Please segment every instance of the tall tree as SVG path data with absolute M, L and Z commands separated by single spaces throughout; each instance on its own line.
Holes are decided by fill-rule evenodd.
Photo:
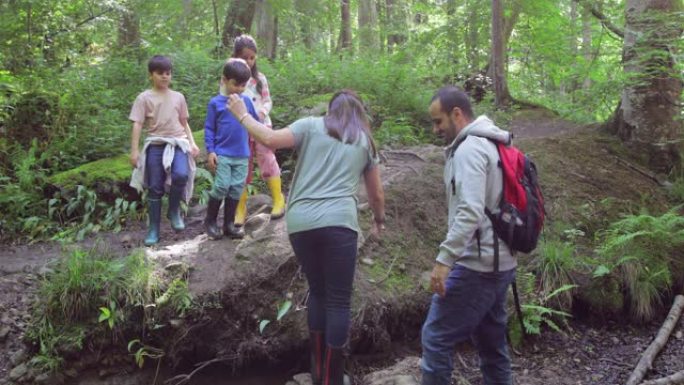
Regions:
M 339 50 L 347 50 L 351 49 L 352 43 L 351 23 L 350 8 L 350 0 L 340 0 L 341 23 L 340 32 L 337 49 Z
M 465 21 L 464 38 L 467 62 L 472 73 L 479 71 L 481 69 L 480 64 L 480 29 L 483 23 L 483 14 L 482 9 L 484 8 L 481 0 L 469 0 L 467 3 L 467 17 Z
M 623 58 L 624 71 L 628 79 L 622 93 L 620 104 L 611 123 L 611 128 L 631 147 L 639 150 L 647 155 L 649 166 L 656 171 L 667 172 L 680 164 L 682 126 L 680 97 L 682 92 L 682 80 L 676 69 L 671 45 L 681 38 L 683 24 L 680 0 L 626 0 L 626 19 Z
M 570 32 L 567 37 L 571 56 L 568 63 L 573 69 L 577 68 L 577 59 L 579 51 L 578 38 L 578 33 L 579 29 L 577 28 L 578 14 L 578 10 L 577 3 L 571 0 L 570 5 Z M 576 71 L 572 70 L 570 73 L 570 77 L 561 82 L 561 89 L 560 90 L 561 94 L 572 93 L 577 89 L 578 83 L 578 75 Z
M 141 40 L 140 31 L 140 21 L 136 11 L 130 8 L 126 7 L 121 10 L 118 31 L 118 47 L 123 48 L 136 49 L 140 47 Z
M 274 59 L 276 55 L 277 39 L 277 18 L 272 5 L 269 0 L 257 0 L 255 13 L 254 28 L 257 39 L 260 45 L 259 48 L 259 55 L 269 59 Z
M 227 10 L 224 25 L 222 37 L 222 44 L 225 49 L 229 49 L 232 47 L 234 39 L 241 34 L 249 32 L 254 17 L 256 4 L 255 1 L 231 0 L 230 5 Z
M 192 0 L 182 0 L 182 6 L 183 12 L 179 20 L 178 25 L 183 34 L 186 35 L 189 33 L 190 20 L 192 16 Z
M 505 60 L 506 59 L 504 41 L 504 24 L 502 0 L 492 0 L 492 64 L 493 82 L 495 93 L 495 105 L 500 108 L 510 105 L 512 98 L 509 92 L 506 79 Z
M 297 17 L 300 36 L 300 40 L 304 43 L 305 48 L 310 49 L 314 49 L 315 35 L 314 30 L 317 20 L 311 17 L 306 17 L 311 15 L 311 9 L 317 5 L 310 0 L 295 0 L 294 5 L 295 11 L 303 17 Z M 325 22 L 324 25 L 329 23 Z
M 582 43 L 581 47 L 582 56 L 584 60 L 586 69 L 588 68 L 593 59 L 592 50 L 592 33 L 591 14 L 589 9 L 583 8 L 581 13 L 582 15 Z M 582 86 L 583 89 L 589 89 L 591 86 L 591 79 L 589 76 L 585 76 Z
M 375 51 L 379 50 L 380 44 L 378 26 L 378 21 L 377 8 L 374 0 L 358 0 L 358 17 L 359 39 L 359 47 L 365 49 Z
M 403 0 L 385 0 L 385 19 L 386 25 L 385 27 L 388 32 L 387 37 L 387 43 L 388 51 L 391 53 L 395 46 L 399 46 L 406 42 L 408 29 L 407 24 L 407 13 Z
M 501 9 L 502 18 L 500 22 L 502 25 L 502 32 L 503 30 L 502 38 L 503 54 L 504 72 L 507 71 L 506 63 L 508 63 L 507 48 L 509 44 L 510 38 L 520 15 L 522 11 L 522 0 L 509 0 L 510 9 L 507 13 L 503 11 L 503 5 L 502 1 L 499 1 Z M 487 66 L 487 76 L 493 79 L 494 75 L 493 54 L 490 54 Z M 493 25 L 493 19 L 491 24 L 489 25 Z

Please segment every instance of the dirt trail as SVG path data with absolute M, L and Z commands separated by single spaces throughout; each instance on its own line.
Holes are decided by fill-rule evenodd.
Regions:
M 388 196 L 388 213 L 393 227 L 382 244 L 371 243 L 363 248 L 359 259 L 369 258 L 369 264 L 360 263 L 356 292 L 371 292 L 397 278 L 393 273 L 398 271 L 416 281 L 429 269 L 433 252 L 442 237 L 445 205 L 439 184 L 442 164 L 440 149 L 432 146 L 383 152 L 383 180 L 386 185 L 405 186 Z M 259 214 L 268 203 L 267 196 L 250 200 L 250 212 L 254 213 L 246 225 L 250 236 L 243 241 L 227 240 L 211 242 L 203 233 L 202 221 L 204 213 L 203 208 L 192 207 L 186 221 L 188 228 L 181 234 L 173 233 L 164 219 L 161 245 L 146 249 L 147 254 L 163 266 L 180 262 L 190 267 L 189 283 L 192 293 L 199 295 L 224 290 L 226 282 L 244 283 L 272 273 L 292 261 L 290 250 L 277 245 L 288 244 L 283 221 L 268 222 L 266 214 Z M 518 114 L 509 127 L 524 149 L 537 155 L 552 154 L 572 155 L 584 151 L 590 152 L 589 164 L 580 164 L 575 168 L 563 164 L 564 159 L 540 156 L 539 162 L 562 183 L 548 177 L 554 186 L 547 193 L 551 210 L 558 219 L 578 218 L 566 208 L 573 199 L 596 201 L 613 192 L 621 198 L 638 200 L 641 194 L 649 194 L 657 199 L 656 186 L 630 171 L 610 163 L 610 146 L 585 133 L 587 129 L 565 121 L 544 110 L 531 110 Z M 548 333 L 526 345 L 513 359 L 517 384 L 606 384 L 622 383 L 657 328 L 656 324 L 635 328 L 611 324 L 594 328 L 582 322 L 572 322 L 573 329 L 567 337 Z M 63 247 L 55 242 L 4 247 L 0 251 L 0 320 L 0 383 L 4 383 L 10 371 L 22 358 L 21 338 L 28 320 L 28 311 L 39 274 L 49 269 L 49 262 L 63 254 Z M 362 372 L 372 371 L 379 356 L 385 364 L 391 364 L 390 359 L 420 354 L 416 340 L 428 296 L 424 291 L 417 290 L 406 302 L 406 308 L 376 313 L 381 317 L 402 314 L 399 321 L 385 320 L 388 328 L 373 330 L 363 329 L 353 336 L 354 364 Z M 144 231 L 140 223 L 124 232 L 101 234 L 78 245 L 82 247 L 104 246 L 122 255 L 141 245 Z M 673 338 L 656 362 L 653 376 L 670 374 L 684 368 L 683 319 Z M 464 346 L 459 352 L 454 384 L 480 384 L 475 352 Z M 402 334 L 400 356 L 376 350 L 385 341 L 387 346 Z M 379 310 L 387 306 L 385 297 L 372 296 L 360 298 Z M 259 248 L 279 257 L 267 260 L 258 257 Z M 602 170 L 591 181 L 583 179 L 588 170 Z M 287 280 L 296 278 L 286 266 Z M 414 233 L 422 234 L 422 239 L 416 240 L 409 236 Z M 409 374 L 418 374 L 417 365 L 413 367 Z M 364 339 L 380 341 L 364 345 Z M 416 306 L 415 301 L 424 301 L 423 306 Z

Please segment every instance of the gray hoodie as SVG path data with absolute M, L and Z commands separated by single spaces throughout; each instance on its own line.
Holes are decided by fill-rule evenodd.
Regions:
M 479 272 L 490 272 L 494 270 L 494 233 L 491 221 L 485 214 L 485 206 L 494 213 L 498 212 L 498 204 L 502 196 L 503 182 L 501 169 L 498 165 L 499 157 L 496 147 L 489 139 L 508 144 L 512 141 L 510 133 L 500 129 L 486 116 L 480 116 L 462 129 L 455 139 L 445 150 L 446 160 L 444 174 L 448 205 L 448 233 L 441 245 L 437 261 L 451 267 L 454 263 Z M 499 239 L 499 271 L 505 271 L 515 268 L 517 263 L 506 244 Z M 476 233 L 478 229 L 480 234 L 480 248 L 479 253 Z

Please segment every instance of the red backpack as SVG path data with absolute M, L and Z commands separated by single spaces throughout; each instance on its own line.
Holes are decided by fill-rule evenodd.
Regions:
M 527 254 L 536 248 L 543 226 L 545 217 L 544 200 L 539 184 L 536 166 L 525 154 L 515 147 L 498 142 L 493 141 L 496 146 L 500 157 L 499 166 L 502 170 L 503 178 L 503 192 L 501 200 L 498 206 L 499 211 L 495 214 L 485 208 L 485 212 L 492 222 L 495 234 L 507 244 L 512 251 L 519 251 Z

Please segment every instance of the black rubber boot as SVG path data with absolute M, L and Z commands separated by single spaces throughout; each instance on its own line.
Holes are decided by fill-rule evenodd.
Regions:
M 223 236 L 220 230 L 217 225 L 217 218 L 219 209 L 221 204 L 221 200 L 214 199 L 210 195 L 209 199 L 206 216 L 204 223 L 206 231 L 209 237 L 214 240 L 218 240 Z
M 309 334 L 310 356 L 310 372 L 313 385 L 322 385 L 324 365 L 325 341 L 324 333 L 320 331 L 310 331 Z
M 244 237 L 244 231 L 242 227 L 235 226 L 234 221 L 236 209 L 238 205 L 239 201 L 231 199 L 228 196 L 224 201 L 224 214 L 223 233 L 224 235 L 233 239 L 239 239 Z
M 345 357 L 343 348 L 334 348 L 328 345 L 327 347 L 324 359 L 324 375 L 322 385 L 349 385 L 350 383 L 349 377 L 344 375 Z
M 182 194 L 183 194 L 184 186 L 181 188 L 172 185 L 169 192 L 168 205 L 168 209 L 167 218 L 169 219 L 171 226 L 173 230 L 178 232 L 185 229 L 185 225 L 181 213 L 180 206 Z

